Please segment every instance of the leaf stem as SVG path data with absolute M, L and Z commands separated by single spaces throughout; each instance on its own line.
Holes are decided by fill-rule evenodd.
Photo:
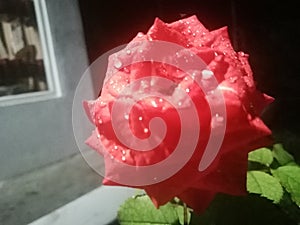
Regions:
M 182 224 L 187 225 L 188 225 L 188 209 L 186 203 L 183 203 L 183 217 L 184 223 Z

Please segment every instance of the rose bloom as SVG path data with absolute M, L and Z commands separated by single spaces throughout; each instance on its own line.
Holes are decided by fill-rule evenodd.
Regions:
M 116 177 L 121 176 L 123 170 L 122 163 L 140 168 L 144 166 L 153 166 L 170 156 L 178 144 L 181 133 L 188 134 L 192 126 L 180 123 L 180 115 L 177 108 L 167 100 L 160 96 L 170 96 L 169 100 L 179 98 L 175 93 L 179 87 L 186 92 L 194 103 L 199 121 L 200 131 L 196 145 L 189 160 L 170 176 L 160 181 L 137 186 L 145 190 L 157 207 L 166 203 L 176 196 L 197 212 L 202 212 L 209 204 L 217 193 L 224 193 L 232 195 L 241 195 L 246 194 L 247 155 L 249 151 L 271 144 L 271 132 L 260 118 L 263 109 L 272 102 L 272 98 L 260 92 L 256 89 L 248 59 L 248 55 L 242 52 L 235 52 L 231 45 L 226 27 L 211 31 L 208 30 L 193 16 L 168 24 L 156 19 L 153 25 L 146 34 L 139 33 L 128 45 L 123 54 L 119 53 L 110 56 L 105 83 L 98 99 L 85 102 L 85 108 L 89 117 L 94 124 L 96 129 L 86 142 L 91 147 L 104 156 L 106 169 L 103 183 L 107 185 L 117 185 L 137 187 L 131 183 L 118 183 Z M 184 71 L 166 63 L 146 61 L 142 59 L 147 53 L 149 45 L 140 45 L 141 41 L 145 42 L 162 41 L 179 45 L 201 58 L 208 67 L 199 74 L 204 82 L 210 76 L 214 76 L 218 83 L 218 89 L 222 91 L 226 112 L 226 117 L 212 116 L 207 99 L 207 95 L 192 78 L 187 76 Z M 159 117 L 164 120 L 167 131 L 161 143 L 149 151 L 140 151 L 127 146 L 119 139 L 113 126 L 112 108 L 119 95 L 126 85 L 152 74 L 154 70 L 156 77 L 166 78 L 177 85 L 164 85 L 160 88 L 160 83 L 153 76 L 151 82 L 141 83 L 133 87 L 134 91 L 126 96 L 127 101 L 134 99 L 135 93 L 151 92 L 151 88 L 162 95 L 158 96 L 148 96 L 135 102 L 129 113 L 118 118 L 125 121 L 130 127 L 119 126 L 117 131 L 121 133 L 126 140 L 133 136 L 142 139 L 147 139 L 151 133 L 149 126 L 150 118 Z M 209 137 L 214 126 L 226 126 L 224 135 L 216 134 L 216 138 L 224 138 L 215 158 L 210 165 L 201 172 L 198 168 L 205 151 Z M 181 101 L 180 108 L 189 108 L 190 104 Z M 175 61 L 179 56 L 175 54 L 170 59 Z M 123 62 L 127 60 L 127 65 L 123 66 Z M 139 58 L 138 62 L 132 60 Z M 114 161 L 121 162 L 117 165 Z M 135 179 L 133 174 L 130 179 Z

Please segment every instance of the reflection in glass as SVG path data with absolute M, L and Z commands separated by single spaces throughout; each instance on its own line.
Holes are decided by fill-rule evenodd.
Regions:
M 14 95 L 18 94 L 48 90 L 47 82 L 44 67 L 43 54 L 38 29 L 35 13 L 34 5 L 32 0 L 12 1 L 6 1 L 0 0 L 0 96 Z

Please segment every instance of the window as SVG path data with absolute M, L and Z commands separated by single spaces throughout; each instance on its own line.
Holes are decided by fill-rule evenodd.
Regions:
M 47 13 L 46 4 L 44 0 L 14 0 L 10 1 L 0 0 L 0 105 L 9 105 L 42 100 L 58 97 L 61 95 L 59 84 L 52 39 Z

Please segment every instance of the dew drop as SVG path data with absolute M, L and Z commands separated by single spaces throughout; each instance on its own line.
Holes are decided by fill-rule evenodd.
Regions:
M 178 106 L 181 106 L 182 104 L 182 102 L 178 102 Z
M 114 67 L 118 69 L 120 69 L 122 66 L 122 62 L 118 59 L 117 58 L 114 62 Z
M 112 159 L 114 159 L 114 156 L 112 155 L 109 157 Z
M 130 74 L 130 69 L 129 69 L 126 67 L 124 67 L 124 72 L 128 74 L 129 72 Z
M 143 117 L 141 116 L 139 116 L 138 120 L 141 121 L 143 120 Z
M 140 38 L 144 36 L 143 33 L 139 32 L 137 36 Z
M 148 128 L 144 128 L 144 133 L 148 133 L 149 131 L 149 129 Z
M 187 88 L 185 89 L 186 93 L 189 93 L 191 91 L 189 90 L 191 89 Z
M 129 119 L 129 115 L 128 114 L 124 114 L 124 117 L 127 121 Z
M 126 157 L 124 156 L 123 155 L 121 159 L 123 160 L 121 161 L 126 161 Z
M 151 103 L 153 107 L 157 108 L 158 107 L 157 103 L 153 100 L 152 99 Z
M 203 70 L 202 73 L 202 78 L 206 80 L 207 79 L 213 78 L 211 77 L 215 74 L 210 70 Z
M 229 80 L 230 83 L 235 83 L 236 82 L 238 78 L 234 76 L 235 77 L 230 77 Z
M 97 134 L 97 139 L 100 139 L 100 134 Z
M 114 148 L 114 150 L 117 150 L 118 148 L 119 147 L 115 145 Z
M 161 99 L 160 97 L 159 102 L 162 103 L 163 101 L 162 97 Z
M 139 53 L 143 53 L 143 49 L 139 49 Z
M 99 119 L 98 122 L 100 124 L 104 123 L 103 122 L 102 119 Z
M 219 55 L 218 52 L 214 52 L 215 57 Z
M 200 76 L 200 74 L 198 70 L 194 70 L 191 75 L 193 79 L 199 78 L 197 77 Z
M 219 115 L 220 114 L 216 114 L 212 119 L 212 120 L 211 124 L 212 128 L 216 128 L 222 126 L 224 121 L 224 117 Z
M 126 151 L 124 150 L 122 150 L 122 154 L 125 155 L 126 153 Z
M 131 54 L 131 50 L 129 48 L 126 52 L 127 55 L 130 55 Z
M 196 33 L 193 33 L 192 36 L 195 37 L 196 35 Z
M 244 55 L 245 57 L 245 53 L 243 52 L 239 52 L 239 55 L 243 57 Z

